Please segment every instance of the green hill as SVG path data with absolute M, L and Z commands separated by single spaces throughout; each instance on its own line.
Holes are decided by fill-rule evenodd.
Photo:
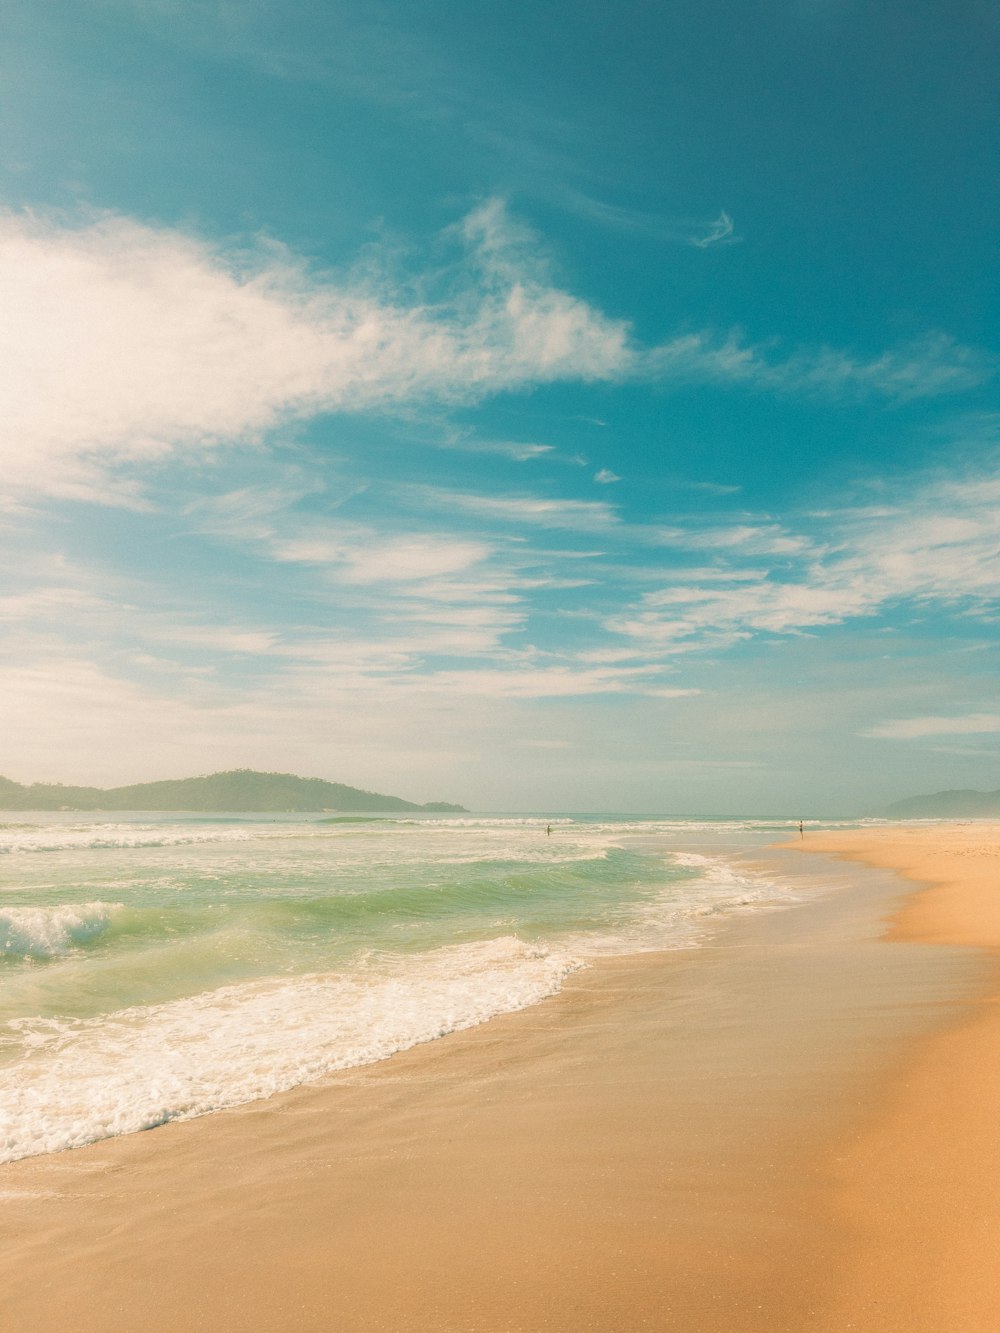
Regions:
M 886 818 L 963 818 L 1000 817 L 1000 791 L 986 792 L 969 789 L 957 789 L 904 799 L 894 803 L 881 812 Z
M 374 793 L 320 779 L 242 769 L 185 779 L 160 781 L 106 789 L 37 783 L 25 786 L 0 776 L 0 809 L 9 810 L 191 811 L 302 812 L 342 811 L 405 812 L 464 812 L 464 807 L 439 801 L 421 805 L 396 797 Z

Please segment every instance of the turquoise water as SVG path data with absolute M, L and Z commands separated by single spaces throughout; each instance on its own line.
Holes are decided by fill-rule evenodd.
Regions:
M 788 902 L 795 889 L 739 867 L 731 855 L 789 833 L 793 822 L 718 822 L 566 818 L 553 821 L 526 817 L 319 820 L 297 817 L 25 815 L 0 826 L 0 1161 L 56 1150 L 245 1102 L 529 1005 L 556 991 L 567 976 L 599 955 L 696 946 L 719 914 Z

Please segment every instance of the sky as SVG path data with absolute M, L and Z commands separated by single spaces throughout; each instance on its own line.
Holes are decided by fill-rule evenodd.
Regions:
M 904 796 L 952 787 L 1000 788 L 997 656 L 1000 585 L 1000 408 L 998 404 L 998 16 L 987 0 L 510 0 L 6 0 L 0 90 L 0 773 L 16 780 L 114 785 L 242 767 L 295 772 L 422 801 L 452 800 L 478 810 L 820 815 L 871 813 Z

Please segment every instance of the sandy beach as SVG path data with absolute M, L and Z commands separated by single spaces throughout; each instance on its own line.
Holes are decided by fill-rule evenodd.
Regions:
M 13 1330 L 446 1330 L 465 1333 L 598 1330 L 902 1330 L 975 1333 L 1000 1327 L 994 1272 L 1000 1239 L 1000 1077 L 996 1053 L 1000 1048 L 1000 827 L 975 824 L 807 835 L 799 847 L 773 852 L 778 867 L 815 874 L 815 889 L 794 909 L 733 917 L 703 948 L 609 960 L 573 976 L 558 996 L 523 1011 L 262 1103 L 0 1168 L 2 1328 Z
M 918 941 L 929 946 L 957 946 L 979 956 L 983 986 L 951 1025 L 913 1045 L 902 1065 L 886 1080 L 855 1134 L 845 1136 L 829 1157 L 833 1196 L 842 1230 L 851 1237 L 841 1282 L 833 1287 L 816 1328 L 985 1333 L 1000 1327 L 1000 1298 L 996 1278 L 1000 1238 L 1000 1057 L 1000 825 L 975 822 L 958 825 L 886 829 L 864 835 L 844 834 L 812 839 L 816 848 L 891 869 L 923 888 L 906 898 L 888 922 L 887 943 Z

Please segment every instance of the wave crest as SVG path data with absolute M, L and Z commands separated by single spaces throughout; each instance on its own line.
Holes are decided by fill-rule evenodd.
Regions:
M 356 975 L 329 974 L 235 985 L 160 1005 L 133 1008 L 99 1019 L 17 1020 L 7 1026 L 16 1031 L 24 1056 L 0 1072 L 0 1162 L 67 1148 L 266 1097 L 337 1070 L 381 1060 L 396 1052 L 530 1005 L 555 992 L 580 961 L 508 936 L 407 957 L 372 954 Z
M 106 930 L 114 914 L 122 909 L 124 904 L 94 902 L 53 907 L 9 907 L 0 909 L 0 957 L 22 957 L 45 958 L 61 954 L 96 937 Z

